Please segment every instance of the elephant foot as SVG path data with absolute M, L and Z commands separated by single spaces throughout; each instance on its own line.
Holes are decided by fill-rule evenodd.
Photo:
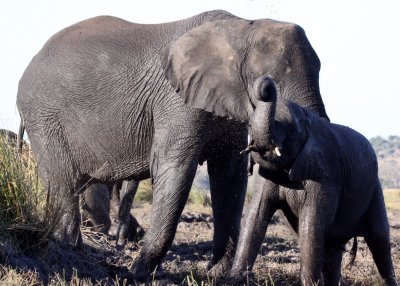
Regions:
M 61 229 L 54 231 L 54 237 L 58 240 L 59 240 L 61 244 L 65 245 L 69 245 L 73 247 L 75 249 L 83 249 L 84 245 L 81 232 L 80 230 L 71 232 L 70 229 L 65 230 Z
M 225 278 L 229 276 L 230 270 L 232 266 L 232 259 L 231 259 L 227 257 L 223 257 L 218 263 L 214 265 L 209 265 L 209 270 L 208 272 L 211 277 L 216 279 L 220 279 Z
M 145 232 L 144 230 L 140 225 L 136 227 L 135 231 L 133 231 L 129 237 L 129 240 L 135 242 L 139 241 L 144 238 Z
M 249 271 L 241 272 L 234 273 L 230 271 L 230 266 L 232 265 L 225 263 L 219 263 L 215 265 L 209 271 L 210 278 L 211 277 L 215 280 L 217 285 L 250 285 L 249 281 L 254 280 L 254 275 L 253 273 Z
M 140 256 L 136 258 L 131 267 L 129 271 L 134 277 L 135 281 L 142 282 L 150 281 L 156 276 L 160 276 L 161 267 L 157 266 L 153 267 L 153 263 L 147 259 L 143 258 L 142 254 Z
M 135 226 L 137 227 L 131 229 L 130 231 L 123 227 L 122 226 L 117 236 L 116 249 L 120 251 L 124 248 L 128 240 L 132 242 L 137 242 L 141 240 L 144 237 L 145 233 L 144 229 L 139 225 Z
M 239 272 L 237 271 L 232 270 L 230 273 L 228 279 L 227 277 L 227 281 L 229 281 L 229 284 L 237 285 L 238 284 L 249 284 L 248 282 L 249 280 L 254 278 L 254 273 L 250 271 Z
M 397 286 L 399 285 L 394 277 L 395 276 L 390 276 L 392 277 L 389 277 L 385 279 L 382 279 L 381 276 L 379 280 L 380 284 L 380 285 L 389 286 Z

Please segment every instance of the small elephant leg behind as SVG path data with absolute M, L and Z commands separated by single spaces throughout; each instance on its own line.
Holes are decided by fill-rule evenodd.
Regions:
M 139 181 L 132 180 L 130 181 L 123 181 L 121 188 L 119 192 L 119 203 L 118 216 L 119 224 L 117 232 L 117 248 L 123 248 L 127 240 L 134 235 L 136 239 L 140 239 L 143 235 L 144 231 L 139 224 L 136 219 L 132 216 L 130 212 L 132 207 L 134 197 L 136 193 L 139 183 Z M 113 193 L 115 192 L 113 189 Z
M 82 221 L 89 226 L 91 226 L 94 231 L 103 233 L 107 234 L 111 224 L 109 213 L 110 196 L 108 188 L 106 185 L 97 183 L 98 184 L 91 184 L 84 192 L 81 196 Z
M 124 182 L 126 181 L 113 184 L 112 189 L 110 205 L 110 215 L 113 222 L 112 229 L 109 234 L 117 236 L 117 248 L 123 248 L 127 240 L 133 241 L 138 240 L 142 238 L 144 234 L 144 230 L 130 211 L 132 207 L 134 197 L 136 193 L 139 182 L 138 181 Z
M 391 247 L 389 233 L 389 227 L 382 191 L 379 189 L 372 200 L 371 205 L 368 211 L 367 220 L 369 225 L 368 230 L 368 234 L 365 239 L 370 250 L 382 280 L 382 285 L 398 285 L 396 281 L 391 256 Z

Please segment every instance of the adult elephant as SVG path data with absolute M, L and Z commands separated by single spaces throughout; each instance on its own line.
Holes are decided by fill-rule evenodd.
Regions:
M 61 229 L 62 238 L 75 244 L 80 244 L 78 200 L 74 195 L 86 181 L 141 180 L 152 176 L 154 194 L 151 222 L 139 255 L 131 269 L 135 275 L 146 275 L 156 268 L 172 243 L 180 215 L 186 202 L 198 163 L 207 159 L 214 219 L 213 256 L 211 263 L 225 269 L 230 267 L 237 242 L 247 180 L 247 157 L 238 154 L 247 144 L 247 122 L 254 105 L 253 84 L 258 77 L 268 74 L 278 81 L 281 96 L 291 99 L 325 117 L 327 117 L 320 94 L 318 81 L 320 62 L 302 29 L 297 25 L 270 20 L 244 20 L 224 11 L 209 11 L 187 19 L 169 23 L 150 25 L 135 24 L 117 18 L 105 16 L 82 21 L 55 34 L 32 60 L 20 80 L 17 98 L 17 104 L 26 127 L 44 184 L 58 198 L 63 197 L 65 212 Z

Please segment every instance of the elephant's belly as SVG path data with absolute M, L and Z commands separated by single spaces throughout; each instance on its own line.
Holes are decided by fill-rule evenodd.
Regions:
M 339 240 L 344 240 L 349 239 L 352 237 L 358 236 L 363 237 L 366 233 L 366 223 L 362 217 L 353 216 L 353 217 L 349 216 L 345 216 L 335 220 L 329 229 L 329 237 Z
M 82 171 L 91 177 L 101 181 L 112 181 L 124 179 L 128 179 L 141 180 L 149 178 L 150 152 L 151 144 L 142 148 L 137 148 L 137 146 L 128 146 L 127 141 L 121 141 L 124 143 L 119 146 L 117 142 L 114 142 L 115 147 L 112 149 L 108 147 L 107 152 L 98 152 L 88 158 L 82 158 L 77 160 L 79 163 Z
M 138 181 L 146 179 L 150 177 L 149 161 L 140 161 L 138 162 L 129 162 L 121 164 L 119 164 L 117 169 L 115 171 L 115 176 L 114 180 L 123 179 L 136 180 Z

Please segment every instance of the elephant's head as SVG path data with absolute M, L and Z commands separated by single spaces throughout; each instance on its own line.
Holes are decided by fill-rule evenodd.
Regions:
M 302 28 L 293 24 L 269 20 L 263 20 L 249 21 L 240 19 L 209 22 L 187 32 L 174 41 L 168 49 L 163 60 L 165 74 L 170 83 L 190 106 L 212 112 L 217 115 L 230 117 L 247 122 L 257 103 L 254 87 L 260 77 L 270 76 L 275 80 L 280 97 L 286 98 L 312 110 L 323 117 L 327 117 L 319 89 L 319 76 L 320 62 L 317 55 L 308 40 Z
M 261 168 L 269 170 L 284 170 L 288 172 L 290 181 L 319 180 L 328 176 L 333 164 L 338 161 L 334 158 L 340 153 L 339 145 L 335 136 L 330 127 L 330 123 L 325 119 L 319 117 L 312 112 L 290 101 L 283 99 L 278 99 L 277 94 L 273 80 L 267 77 L 258 78 L 254 87 L 257 92 L 256 100 L 259 101 L 251 119 L 251 142 L 249 148 L 253 161 L 259 164 Z

